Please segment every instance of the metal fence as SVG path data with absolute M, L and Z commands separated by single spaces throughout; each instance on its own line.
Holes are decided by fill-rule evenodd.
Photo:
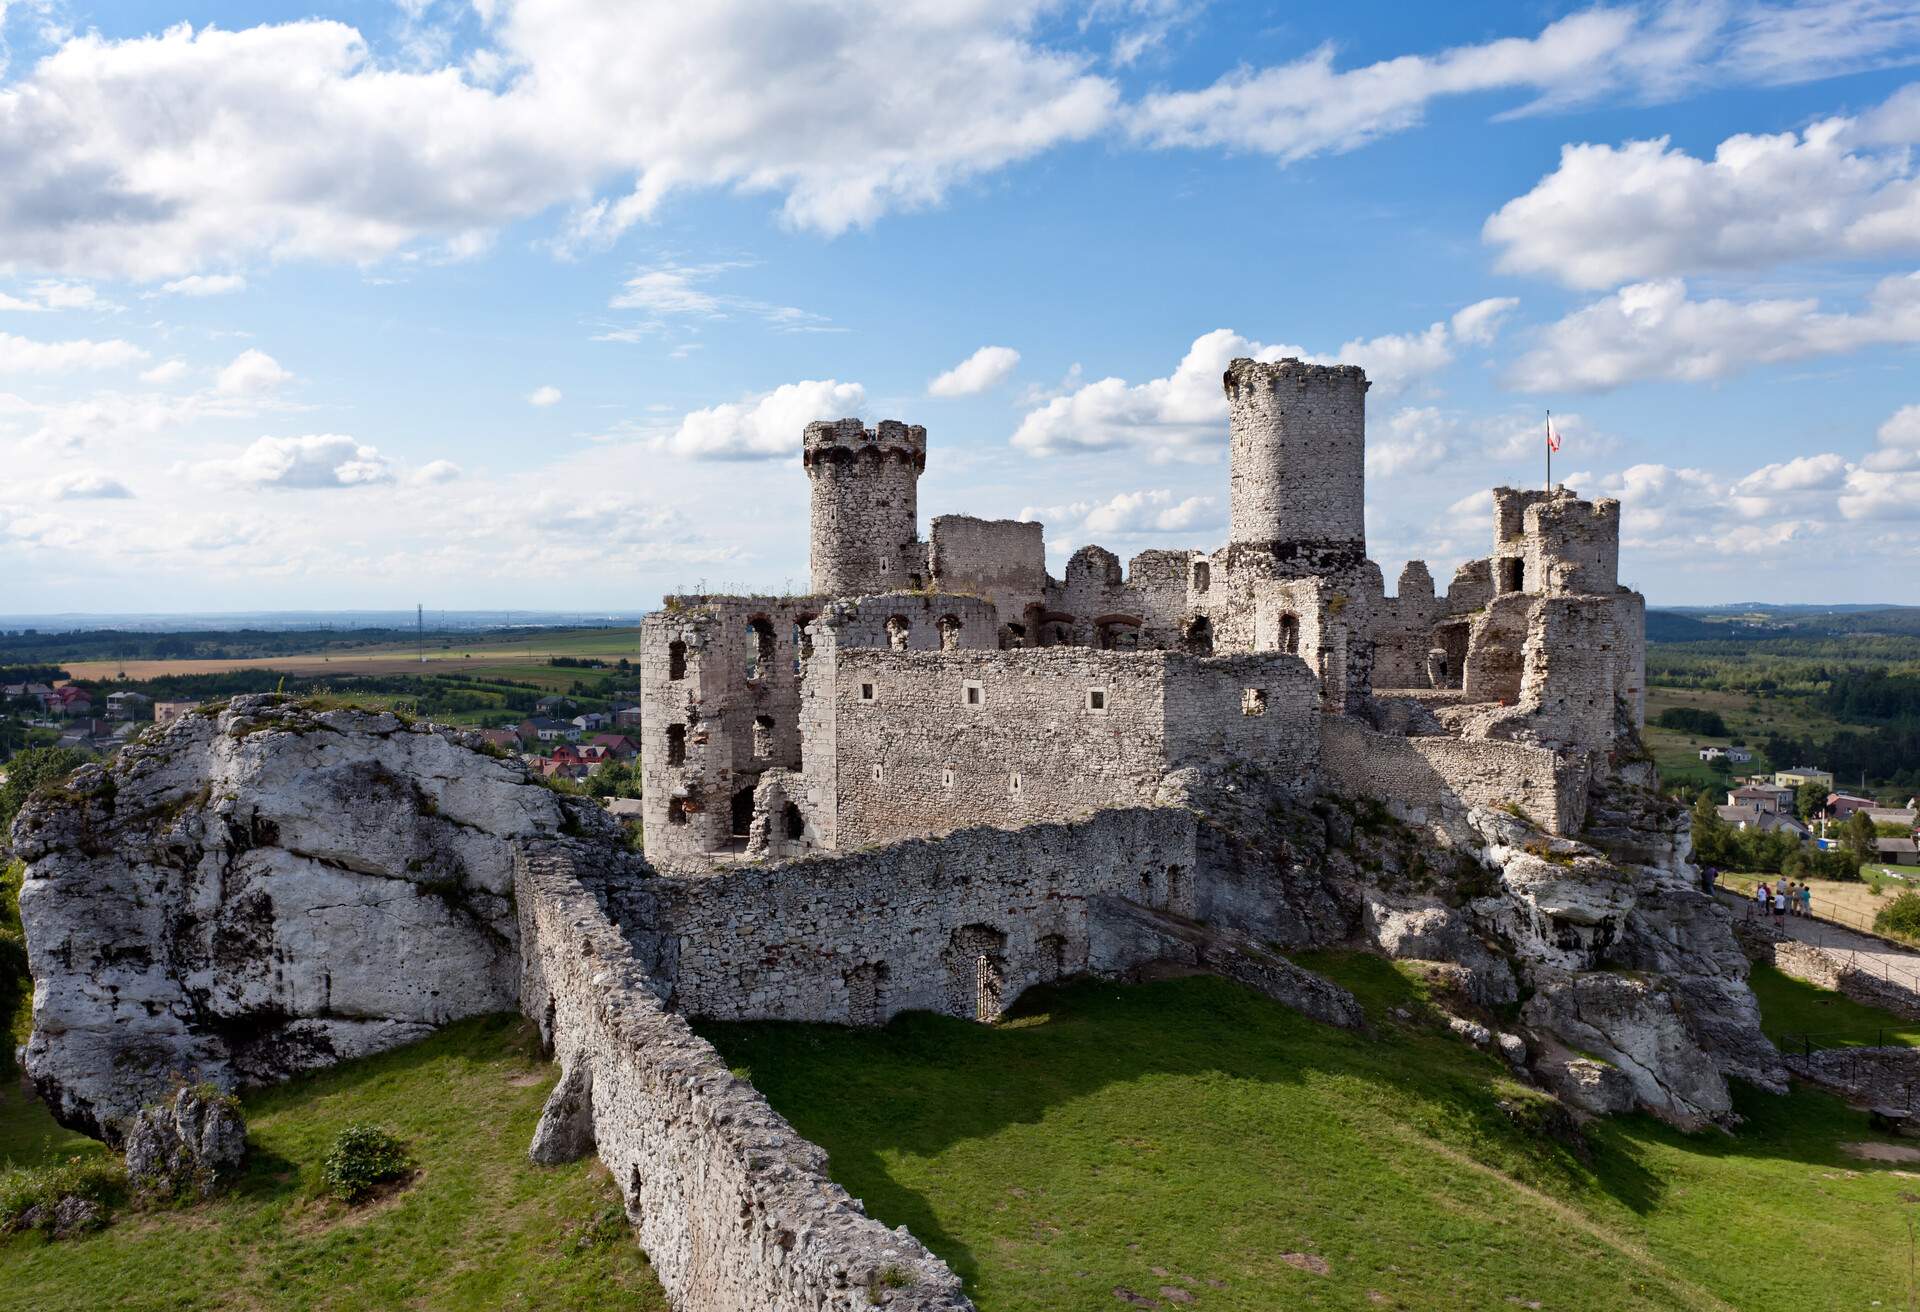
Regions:
M 1920 994 L 1920 955 L 1913 955 L 1911 966 L 1888 960 L 1890 955 L 1912 952 L 1908 948 L 1884 937 L 1873 929 L 1872 918 L 1817 895 L 1810 899 L 1811 915 L 1800 915 L 1797 903 L 1785 920 L 1794 937 L 1847 961 L 1851 968 Z M 1749 919 L 1772 918 L 1770 912 L 1762 912 L 1751 891 L 1743 891 L 1721 875 L 1716 882 L 1718 891 L 1737 900 Z M 1857 934 L 1871 936 L 1863 953 Z

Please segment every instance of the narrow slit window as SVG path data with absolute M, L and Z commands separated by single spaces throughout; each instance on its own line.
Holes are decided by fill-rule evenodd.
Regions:
M 669 724 L 667 728 L 667 764 L 671 766 L 684 765 L 686 758 L 686 726 L 681 724 Z
M 876 698 L 876 689 L 874 683 L 864 682 L 860 686 L 860 700 L 864 702 L 874 702 Z

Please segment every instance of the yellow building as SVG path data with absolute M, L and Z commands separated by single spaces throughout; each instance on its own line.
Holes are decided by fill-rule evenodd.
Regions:
M 1832 790 L 1834 783 L 1834 776 L 1830 772 L 1811 767 L 1793 767 L 1793 768 L 1776 772 L 1772 779 L 1777 786 L 1790 787 L 1798 787 L 1803 784 L 1814 784 L 1825 790 Z

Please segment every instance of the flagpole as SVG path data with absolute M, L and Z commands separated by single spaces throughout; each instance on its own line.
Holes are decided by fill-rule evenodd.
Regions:
M 1547 427 L 1546 450 L 1546 488 L 1550 493 L 1552 489 L 1551 468 L 1551 457 L 1553 452 L 1551 418 L 1551 412 L 1549 408 L 1546 412 Z

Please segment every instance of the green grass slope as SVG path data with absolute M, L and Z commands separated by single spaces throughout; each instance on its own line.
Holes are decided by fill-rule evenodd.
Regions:
M 1355 988 L 1377 1028 L 1371 1037 L 1330 1030 L 1227 982 L 1204 977 L 1125 987 L 1088 982 L 1030 994 L 1015 1017 L 991 1029 L 922 1014 L 902 1017 L 880 1032 L 779 1024 L 706 1024 L 700 1028 L 808 1136 L 829 1150 L 833 1175 L 888 1224 L 906 1224 L 963 1275 L 984 1312 L 1061 1312 L 1159 1305 L 1266 1312 L 1275 1308 L 1821 1309 L 1905 1305 L 1912 1179 L 1845 1153 L 1842 1144 L 1870 1139 L 1865 1116 L 1812 1091 L 1781 1098 L 1741 1091 L 1742 1131 L 1685 1136 L 1640 1116 L 1593 1127 L 1588 1148 L 1571 1147 L 1557 1131 L 1553 1105 L 1433 1023 L 1417 985 L 1377 958 L 1326 953 L 1304 960 Z M 1391 1019 L 1395 1006 L 1414 1010 L 1411 1024 Z
M 106 1232 L 53 1244 L 32 1235 L 0 1239 L 0 1309 L 60 1312 L 101 1309 L 492 1309 L 666 1309 L 666 1300 L 618 1214 L 618 1191 L 591 1161 L 555 1169 L 531 1166 L 525 1152 L 542 1103 L 558 1072 L 539 1058 L 518 1018 L 498 1017 L 458 1023 L 419 1045 L 340 1067 L 245 1099 L 253 1165 L 233 1195 L 192 1209 L 120 1214 Z M 420 1167 L 413 1182 L 388 1198 L 351 1211 L 321 1196 L 319 1167 L 336 1133 L 357 1121 L 377 1123 L 402 1137 Z M 10 1090 L 0 1105 L 0 1151 L 19 1165 L 76 1148 L 37 1107 Z

